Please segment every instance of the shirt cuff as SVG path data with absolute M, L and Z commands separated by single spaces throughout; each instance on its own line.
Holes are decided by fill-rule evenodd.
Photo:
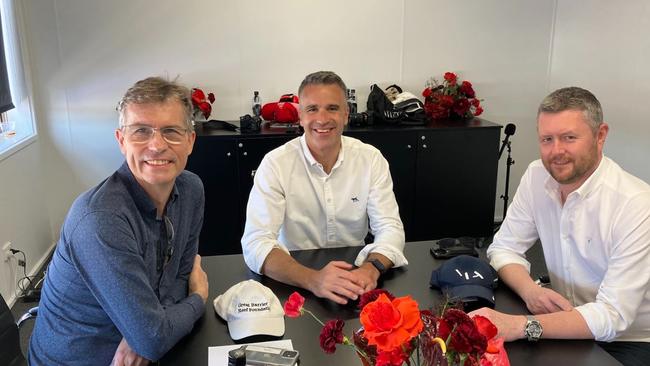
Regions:
M 592 302 L 586 304 L 575 307 L 575 308 L 583 317 L 595 340 L 607 342 L 616 339 L 617 333 L 613 326 L 608 326 L 611 322 L 612 317 L 618 317 L 617 313 L 611 310 L 612 314 L 608 309 L 610 307 L 603 303 Z
M 510 264 L 521 264 L 530 274 L 530 270 L 531 264 L 527 260 L 519 255 L 508 250 L 498 249 L 492 250 L 488 249 L 487 256 L 490 261 L 490 265 L 498 272 L 503 266 Z
M 367 258 L 370 253 L 377 253 L 383 255 L 387 258 L 393 263 L 393 267 L 399 267 L 408 265 L 408 262 L 404 255 L 402 251 L 398 249 L 391 246 L 375 244 L 374 243 L 363 246 L 364 247 L 358 255 L 354 263 L 358 268 L 365 262 Z
M 194 315 L 194 322 L 195 322 L 200 318 L 202 317 L 205 312 L 205 304 L 202 299 L 197 293 L 193 293 L 187 297 L 187 303 L 192 307 Z

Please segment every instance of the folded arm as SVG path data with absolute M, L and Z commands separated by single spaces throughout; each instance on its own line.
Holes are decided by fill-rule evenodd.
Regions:
M 111 213 L 97 212 L 85 217 L 74 233 L 72 242 L 76 244 L 72 251 L 72 260 L 93 295 L 126 340 L 133 351 L 150 360 L 157 360 L 181 338 L 191 330 L 194 323 L 204 312 L 204 300 L 199 293 L 193 293 L 174 304 L 162 305 L 152 288 L 141 253 L 128 223 Z

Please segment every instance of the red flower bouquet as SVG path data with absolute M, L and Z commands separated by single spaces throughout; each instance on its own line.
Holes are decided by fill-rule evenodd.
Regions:
M 197 88 L 193 88 L 191 93 L 191 97 L 192 103 L 194 110 L 194 116 L 196 117 L 202 115 L 207 120 L 211 113 L 212 109 L 211 104 L 215 102 L 215 97 L 212 92 L 208 93 L 206 98 L 205 93 L 201 89 Z
M 436 79 L 432 78 L 427 82 L 427 86 L 422 93 L 425 99 L 425 111 L 432 119 L 455 118 L 469 118 L 481 115 L 484 109 L 480 105 L 481 100 L 477 98 L 472 85 L 469 81 L 463 81 L 459 83 L 457 75 L 451 72 L 444 73 L 444 80 L 441 85 Z
M 284 304 L 285 316 L 294 317 L 307 313 L 323 326 L 320 336 L 320 347 L 327 353 L 335 353 L 337 343 L 352 347 L 359 355 L 364 366 L 398 366 L 402 365 L 449 366 L 510 366 L 503 344 L 503 339 L 497 337 L 497 329 L 487 318 L 480 316 L 470 317 L 460 309 L 446 306 L 436 315 L 428 310 L 420 311 L 417 303 L 409 296 L 397 298 L 385 290 L 377 289 L 362 295 L 359 301 L 361 329 L 354 333 L 353 342 L 343 334 L 344 320 L 336 319 L 324 323 L 304 307 L 305 298 L 295 291 Z

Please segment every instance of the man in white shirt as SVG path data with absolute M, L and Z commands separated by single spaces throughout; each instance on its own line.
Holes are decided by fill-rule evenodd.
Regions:
M 650 359 L 650 215 L 650 185 L 622 170 L 613 160 L 603 156 L 603 147 L 609 128 L 603 121 L 601 105 L 590 91 L 575 87 L 558 89 L 545 98 L 539 107 L 537 122 L 541 159 L 531 163 L 524 175 L 505 219 L 487 253 L 493 267 L 498 270 L 501 279 L 523 299 L 533 316 L 510 315 L 483 308 L 476 312 L 492 319 L 506 340 L 550 338 L 594 339 L 613 356 L 626 365 L 645 365 Z M 540 239 L 553 289 L 538 286 L 529 275 L 530 264 L 525 258 L 525 252 Z
M 409 264 L 403 254 L 404 232 L 392 186 L 392 180 L 387 162 L 378 150 L 353 138 L 341 136 L 349 115 L 346 99 L 346 86 L 339 76 L 332 72 L 323 71 L 309 74 L 299 86 L 299 115 L 304 134 L 267 154 L 258 168 L 248 202 L 246 223 L 242 244 L 245 261 L 251 270 L 282 282 L 307 289 L 316 295 L 343 304 L 376 287 L 379 276 L 389 268 Z M 363 245 L 368 232 L 368 224 L 374 236 L 374 243 L 366 245 L 357 256 L 354 264 L 334 260 L 321 269 L 311 269 L 300 264 L 289 255 L 290 250 L 325 248 Z

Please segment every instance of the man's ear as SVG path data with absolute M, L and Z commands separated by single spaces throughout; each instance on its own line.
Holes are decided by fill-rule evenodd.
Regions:
M 609 130 L 609 125 L 608 127 L 607 123 L 603 122 L 599 127 L 598 129 L 597 136 L 596 136 L 598 144 L 600 146 L 601 150 L 604 144 Z
M 120 150 L 123 155 L 125 155 L 125 140 L 124 133 L 122 129 L 119 128 L 115 130 L 115 137 L 118 143 Z
M 193 147 L 196 137 L 196 132 L 192 130 L 189 136 L 190 142 L 188 150 L 188 156 L 191 155 L 192 151 L 193 151 Z

